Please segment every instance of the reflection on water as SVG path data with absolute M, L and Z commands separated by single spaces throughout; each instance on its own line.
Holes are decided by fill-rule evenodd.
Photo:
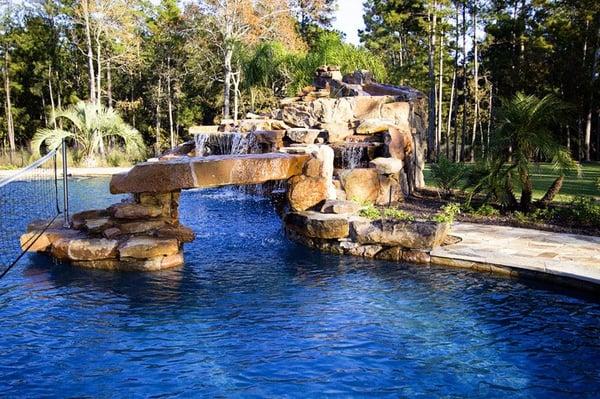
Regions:
M 429 268 L 321 254 L 288 242 L 282 234 L 281 224 L 268 200 L 243 194 L 237 189 L 187 191 L 182 197 L 182 221 L 196 230 L 198 239 L 186 247 L 186 265 L 182 269 L 149 274 L 117 273 L 79 269 L 51 262 L 43 256 L 31 256 L 0 283 L 0 397 L 77 396 L 109 397 L 118 396 L 280 396 L 319 397 L 324 395 L 414 397 L 593 397 L 600 389 L 600 377 L 595 366 L 600 356 L 600 305 L 593 300 L 494 276 L 433 267 Z M 75 190 L 89 208 L 107 205 L 107 180 L 91 179 Z M 96 206 L 89 203 L 94 199 L 104 202 Z

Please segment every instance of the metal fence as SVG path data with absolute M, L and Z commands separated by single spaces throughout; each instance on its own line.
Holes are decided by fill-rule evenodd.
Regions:
M 0 181 L 0 267 L 0 279 L 8 273 L 49 227 L 58 223 L 68 226 L 69 222 L 68 180 L 67 167 L 66 146 L 63 141 L 62 150 L 55 149 L 30 165 L 11 174 Z M 21 243 L 20 237 L 27 231 L 27 226 L 33 221 L 36 225 L 36 234 L 31 235 Z M 58 167 L 58 156 L 62 154 L 62 169 Z

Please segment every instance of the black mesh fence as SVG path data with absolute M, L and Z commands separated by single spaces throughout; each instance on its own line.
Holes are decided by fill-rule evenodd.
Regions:
M 6 274 L 35 242 L 41 234 L 30 235 L 22 244 L 20 240 L 21 235 L 25 233 L 29 224 L 35 221 L 41 233 L 58 219 L 62 211 L 60 205 L 62 201 L 62 177 L 59 173 L 57 166 L 57 151 L 55 150 L 27 167 L 15 172 L 0 180 L 0 279 Z

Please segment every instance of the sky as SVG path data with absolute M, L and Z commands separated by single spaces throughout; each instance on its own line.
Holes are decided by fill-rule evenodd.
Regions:
M 364 0 L 338 0 L 338 10 L 336 14 L 336 19 L 333 23 L 334 28 L 343 32 L 346 34 L 346 41 L 353 44 L 359 44 L 358 30 L 364 28 L 363 15 L 364 13 L 362 4 Z

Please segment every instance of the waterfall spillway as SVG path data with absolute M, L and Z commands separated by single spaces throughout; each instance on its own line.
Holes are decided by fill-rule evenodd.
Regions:
M 363 162 L 364 154 L 365 156 L 366 147 L 363 145 L 356 144 L 358 145 L 347 145 L 342 148 L 341 153 L 343 167 L 346 169 L 352 169 L 361 167 Z
M 228 133 L 200 133 L 195 135 L 196 153 L 197 156 L 215 155 L 225 155 L 246 154 L 254 152 L 255 148 L 255 144 L 254 135 L 235 132 Z

